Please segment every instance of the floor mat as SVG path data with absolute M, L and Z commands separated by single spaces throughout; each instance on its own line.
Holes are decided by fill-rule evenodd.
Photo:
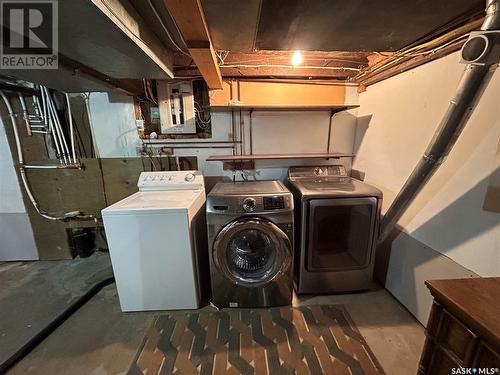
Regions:
M 176 312 L 156 317 L 146 336 L 129 371 L 129 375 L 144 374 L 267 374 L 384 374 L 383 370 L 365 341 L 353 323 L 343 305 L 314 305 L 308 306 L 259 309 L 227 309 L 220 311 Z

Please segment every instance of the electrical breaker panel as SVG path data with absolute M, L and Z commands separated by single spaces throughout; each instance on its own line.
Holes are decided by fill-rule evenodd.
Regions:
M 196 133 L 195 109 L 194 104 L 192 82 L 184 82 L 170 83 L 158 80 L 157 82 L 158 100 L 160 115 L 161 134 L 192 133 Z

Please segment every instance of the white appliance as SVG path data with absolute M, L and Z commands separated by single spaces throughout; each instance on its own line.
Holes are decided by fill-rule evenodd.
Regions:
M 195 109 L 192 82 L 188 82 L 167 83 L 167 81 L 157 80 L 158 101 L 160 116 L 160 128 L 162 134 L 183 133 L 196 133 Z
M 122 311 L 168 310 L 175 309 L 195 309 L 199 307 L 201 287 L 205 283 L 201 278 L 208 267 L 208 256 L 206 245 L 205 194 L 203 177 L 199 171 L 176 171 L 174 172 L 142 172 L 138 181 L 139 192 L 132 195 L 102 210 L 102 214 Z

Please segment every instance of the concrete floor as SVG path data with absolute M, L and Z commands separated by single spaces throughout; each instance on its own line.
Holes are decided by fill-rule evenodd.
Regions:
M 106 287 L 60 327 L 29 355 L 11 370 L 11 374 L 118 374 L 126 372 L 147 328 L 153 320 L 154 313 L 121 313 L 114 284 Z M 91 285 L 110 275 L 109 258 L 104 254 L 96 254 L 90 258 L 71 261 L 23 263 L 0 263 L 0 361 L 5 360 L 21 345 Z M 388 374 L 415 374 L 424 341 L 424 328 L 386 291 L 382 289 L 376 291 L 354 294 L 294 298 L 294 304 L 344 304 L 374 353 Z

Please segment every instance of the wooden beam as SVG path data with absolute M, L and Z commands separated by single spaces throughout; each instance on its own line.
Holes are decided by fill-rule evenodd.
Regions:
M 267 78 L 273 77 L 286 78 L 322 79 L 347 80 L 355 76 L 358 72 L 351 71 L 324 69 L 292 68 L 258 67 L 227 67 L 221 66 L 220 68 L 222 76 L 225 78 Z M 200 75 L 199 70 L 194 67 L 190 67 L 186 68 L 183 67 L 179 68 L 174 68 L 175 77 L 190 77 Z
M 173 61 L 172 55 L 158 38 L 149 28 L 146 23 L 135 10 L 128 0 L 91 0 L 94 5 L 98 8 L 129 38 L 156 64 L 170 77 L 173 78 L 172 66 Z
M 165 0 L 165 4 L 170 13 L 177 25 L 181 34 L 186 42 L 189 52 L 204 79 L 210 89 L 222 89 L 222 78 L 215 52 L 213 48 L 208 30 L 204 13 L 201 5 L 200 0 Z

